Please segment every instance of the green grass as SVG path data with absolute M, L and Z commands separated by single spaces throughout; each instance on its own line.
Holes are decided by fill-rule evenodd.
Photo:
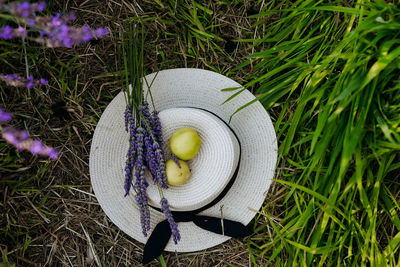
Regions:
M 400 10 L 393 5 L 378 0 L 371 4 L 363 1 L 344 7 L 338 7 L 339 1 L 328 5 L 311 1 L 298 1 L 297 5 L 284 1 L 266 6 L 260 14 L 254 16 L 258 21 L 253 25 L 262 25 L 274 14 L 281 18 L 266 26 L 261 38 L 253 40 L 244 40 L 262 48 L 259 52 L 252 54 L 239 68 L 252 64 L 249 82 L 244 86 L 253 89 L 266 108 L 279 111 L 275 126 L 280 142 L 280 158 L 279 167 L 285 167 L 276 181 L 286 187 L 285 197 L 280 204 L 281 212 L 279 225 L 265 214 L 258 219 L 268 220 L 269 224 L 258 228 L 258 235 L 248 242 L 257 249 L 252 251 L 258 258 L 267 254 L 271 262 L 284 259 L 284 265 L 300 264 L 306 266 L 316 265 L 359 266 L 395 266 L 399 265 L 399 212 L 398 193 L 400 133 L 399 61 L 400 55 Z M 273 229 L 270 240 L 259 238 L 268 226 Z
M 201 1 L 195 1 L 175 0 L 173 1 L 168 1 L 164 4 L 160 1 L 156 1 L 159 5 L 158 9 L 167 10 L 165 18 L 159 18 L 161 22 L 170 25 L 179 26 L 179 30 L 175 33 L 174 32 L 164 31 L 163 33 L 179 40 L 176 41 L 183 43 L 185 45 L 181 46 L 181 51 L 175 51 L 175 53 L 180 53 L 188 57 L 194 58 L 195 57 L 200 59 L 207 66 L 212 69 L 215 69 L 215 66 L 209 65 L 208 62 L 201 57 L 201 53 L 213 53 L 215 56 L 219 52 L 229 57 L 220 46 L 220 44 L 223 39 L 217 34 L 215 34 L 215 29 L 221 25 L 214 23 L 215 14 L 214 13 L 209 6 L 201 4 Z

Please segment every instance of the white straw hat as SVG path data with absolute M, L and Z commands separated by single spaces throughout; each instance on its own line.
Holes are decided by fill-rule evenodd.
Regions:
M 202 140 L 202 146 L 197 156 L 188 162 L 192 175 L 188 183 L 181 186 L 173 186 L 163 191 L 173 210 L 184 211 L 197 209 L 213 203 L 216 197 L 223 193 L 221 200 L 199 214 L 237 221 L 245 225 L 251 221 L 263 204 L 274 175 L 277 156 L 277 144 L 276 135 L 271 120 L 261 103 L 256 102 L 234 115 L 232 121 L 228 124 L 229 118 L 237 109 L 255 98 L 249 91 L 245 90 L 230 101 L 222 105 L 225 100 L 236 92 L 220 90 L 225 88 L 240 87 L 238 83 L 218 73 L 197 69 L 170 69 L 147 75 L 146 80 L 150 82 L 154 79 L 151 90 L 156 109 L 161 112 L 159 116 L 163 128 L 164 148 L 168 153 L 169 139 L 173 131 L 182 127 L 190 127 L 197 130 Z M 124 123 L 125 100 L 122 92 L 115 97 L 102 114 L 95 131 L 90 152 L 90 173 L 92 186 L 99 203 L 111 221 L 127 234 L 145 244 L 148 238 L 143 236 L 140 224 L 140 212 L 133 195 L 124 197 L 124 167 L 129 137 L 125 130 Z M 191 252 L 209 248 L 227 241 L 230 237 L 210 232 L 198 227 L 192 222 L 179 222 L 178 226 L 181 236 L 180 242 L 175 245 L 171 238 L 164 250 L 168 251 Z M 157 224 L 165 219 L 164 215 L 156 209 L 151 208 L 151 232 Z M 157 189 L 149 182 L 148 193 L 151 206 L 158 206 L 159 198 Z M 230 180 L 229 190 L 223 192 Z
M 223 191 L 234 174 L 239 160 L 240 152 L 239 142 L 226 124 L 217 117 L 211 113 L 197 108 L 171 108 L 160 111 L 159 115 L 160 121 L 163 127 L 164 151 L 167 159 L 170 158 L 169 140 L 175 130 L 180 128 L 189 127 L 196 130 L 202 141 L 200 150 L 194 158 L 188 161 L 191 171 L 191 177 L 186 184 L 176 186 L 171 186 L 162 193 L 168 201 L 170 205 L 171 210 L 180 211 L 189 211 L 198 209 L 210 203 Z M 160 202 L 161 198 L 157 186 L 149 186 L 147 190 L 150 205 L 160 208 Z M 149 184 L 153 184 L 151 175 L 148 171 L 147 179 Z

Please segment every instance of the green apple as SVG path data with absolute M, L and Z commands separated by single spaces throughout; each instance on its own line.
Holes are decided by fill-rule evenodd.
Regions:
M 189 160 L 193 158 L 198 152 L 200 148 L 201 144 L 201 140 L 198 134 L 194 129 L 190 128 L 180 128 L 173 133 L 170 140 L 170 148 L 172 153 L 176 155 L 180 159 L 185 160 Z
M 191 173 L 187 164 L 185 161 L 179 160 L 179 162 L 181 166 L 181 168 L 179 168 L 179 167 L 173 159 L 169 159 L 166 163 L 166 169 L 167 183 L 171 185 L 181 185 L 187 182 L 190 177 Z

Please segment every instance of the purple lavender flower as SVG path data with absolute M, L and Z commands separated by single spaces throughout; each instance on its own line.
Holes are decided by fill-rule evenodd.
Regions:
M 48 84 L 48 81 L 43 78 L 40 78 L 39 82 L 41 83 L 39 84 L 46 85 Z
M 52 159 L 57 159 L 59 155 L 58 151 L 51 147 L 44 145 L 41 141 L 30 138 L 27 131 L 20 131 L 10 127 L 6 127 L 2 133 L 2 137 L 9 143 L 15 146 L 18 151 L 26 150 L 30 152 L 34 155 L 38 155 L 50 157 L 48 158 Z
M 1 30 L 0 37 L 4 39 L 12 39 L 13 37 L 13 30 L 11 26 L 5 25 L 7 26 L 4 26 Z
M 136 161 L 134 166 L 135 170 L 135 176 L 136 180 L 133 186 L 136 192 L 135 198 L 138 205 L 140 209 L 142 230 L 145 237 L 150 228 L 150 220 L 149 216 L 150 216 L 148 204 L 148 200 L 146 194 L 146 190 L 148 186 L 145 176 L 146 166 L 144 160 L 144 137 L 146 133 L 145 129 L 141 127 L 138 127 L 136 133 L 135 139 L 136 157 Z
M 158 118 L 158 112 L 153 112 L 153 116 L 151 115 L 149 110 L 148 103 L 144 102 L 143 104 L 139 106 L 139 110 L 141 113 L 141 123 L 149 128 L 150 132 L 148 136 L 147 143 L 145 144 L 147 160 L 147 164 L 150 168 L 153 178 L 154 182 L 163 188 L 168 188 L 166 175 L 165 170 L 165 165 L 164 154 L 162 149 L 163 139 L 162 141 L 161 125 Z
M 70 12 L 69 15 L 69 21 L 73 21 L 77 18 L 76 17 L 74 12 Z
M 155 153 L 157 156 L 157 163 L 158 169 L 156 173 L 156 180 L 159 186 L 160 186 L 165 189 L 169 188 L 168 187 L 167 182 L 166 171 L 166 167 L 164 158 L 161 154 L 162 152 L 159 148 Z
M 164 215 L 169 223 L 171 231 L 173 238 L 175 244 L 177 244 L 181 237 L 178 229 L 178 226 L 174 219 L 170 210 L 170 208 L 167 199 L 163 198 L 162 198 L 160 202 L 161 206 L 161 209 Z
M 148 127 L 149 125 L 152 130 L 153 128 L 153 123 L 152 119 L 150 115 L 148 104 L 149 103 L 145 102 L 143 104 L 138 107 L 138 108 L 141 113 L 141 120 L 144 125 L 148 124 Z
M 137 193 L 135 197 L 135 199 L 137 202 L 139 207 L 140 213 L 140 220 L 142 229 L 142 233 L 147 237 L 147 233 L 150 229 L 150 212 L 148 204 L 148 201 L 145 189 L 140 189 Z
M 138 107 L 139 117 L 138 124 L 142 125 L 142 127 L 135 128 L 135 122 L 133 118 L 132 108 L 128 106 L 124 113 L 126 131 L 130 134 L 130 147 L 127 153 L 127 158 L 125 168 L 125 195 L 128 195 L 132 184 L 136 193 L 135 198 L 140 211 L 140 220 L 143 234 L 147 237 L 147 233 L 150 229 L 150 214 L 146 192 L 148 184 L 145 178 L 146 165 L 152 175 L 154 183 L 163 188 L 168 188 L 165 170 L 165 163 L 164 154 L 162 150 L 163 143 L 161 129 L 161 124 L 158 118 L 158 112 L 150 113 L 148 103 L 144 102 Z M 161 201 L 162 210 L 169 223 L 175 243 L 180 240 L 180 235 L 167 201 L 164 197 Z M 133 175 L 135 178 L 135 182 L 133 182 Z
M 145 146 L 144 145 L 145 149 L 146 162 L 153 177 L 154 181 L 154 183 L 156 183 L 156 179 L 154 179 L 157 171 L 157 162 L 155 157 L 154 152 L 152 145 L 152 140 L 151 136 L 147 136 L 144 138 Z
M 130 190 L 132 183 L 132 169 L 131 164 L 132 160 L 131 158 L 127 158 L 125 166 L 125 181 L 124 185 L 125 193 L 124 197 L 128 196 L 130 192 Z
M 0 38 L 8 40 L 7 39 L 26 37 L 27 35 L 26 27 L 20 26 L 17 28 L 12 28 L 11 26 L 7 25 L 0 29 Z
M 45 146 L 38 140 L 34 140 L 32 143 L 31 147 L 30 148 L 31 153 L 35 155 L 38 154 L 45 149 Z
M 13 2 L 8 5 L 8 11 L 13 15 L 18 17 L 29 18 L 34 17 L 36 12 L 41 12 L 45 9 L 46 5 L 46 2 L 32 3 L 26 2 L 17 3 L 19 2 Z
M 48 83 L 45 79 L 41 78 L 40 80 L 34 80 L 32 76 L 29 76 L 29 77 L 25 79 L 24 77 L 12 74 L 8 74 L 4 75 L 5 74 L 0 74 L 0 80 L 4 80 L 7 85 L 17 87 L 25 87 L 30 88 L 34 86 L 43 85 L 48 84 Z
M 42 12 L 46 6 L 45 2 L 31 3 L 25 1 L 20 3 L 14 2 L 4 6 L 5 9 L 12 15 L 16 17 L 24 24 L 30 28 L 39 31 L 40 36 L 36 40 L 37 42 L 45 44 L 49 47 L 72 47 L 72 46 L 87 42 L 95 38 L 101 38 L 110 33 L 107 28 L 102 28 L 92 29 L 87 25 L 80 27 L 69 26 L 68 23 L 75 20 L 75 14 L 71 13 L 67 15 L 62 15 L 59 13 L 53 16 L 39 16 L 35 14 L 38 12 Z M 28 36 L 25 27 L 19 27 L 15 29 L 7 25 L 0 29 L 0 38 L 9 39 Z
M 109 34 L 109 30 L 106 28 L 99 28 L 95 30 L 94 35 L 97 38 L 101 38 L 108 34 Z
M 46 3 L 44 2 L 39 2 L 36 8 L 36 11 L 40 12 L 44 11 L 45 7 L 46 7 Z
M 32 21 L 27 21 L 31 28 L 39 28 L 41 36 L 36 40 L 41 43 L 45 43 L 49 47 L 73 47 L 71 46 L 87 42 L 95 38 L 101 38 L 108 34 L 109 30 L 105 28 L 92 29 L 87 25 L 80 27 L 69 26 L 68 22 L 76 19 L 74 14 L 64 16 L 58 13 L 51 17 L 37 17 Z
M 54 160 L 58 158 L 59 156 L 59 152 L 55 149 L 51 147 L 46 147 L 48 148 L 43 152 L 38 154 L 40 155 L 47 156 L 51 159 Z
M 0 106 L 0 124 L 11 120 L 12 118 L 11 114 L 4 111 L 4 108 Z
M 34 80 L 32 76 L 28 76 L 28 78 L 26 80 L 26 87 L 28 88 L 32 88 L 34 84 Z
M 133 172 L 135 161 L 135 157 L 136 153 L 135 148 L 134 142 L 135 144 L 135 137 L 132 137 L 130 144 L 130 147 L 127 153 L 127 157 L 125 167 L 125 186 L 124 184 L 125 192 L 125 197 L 129 194 L 131 186 L 132 186 Z
M 159 111 L 154 110 L 152 113 L 153 126 L 153 130 L 156 137 L 156 141 L 160 144 L 161 148 L 163 146 L 162 129 L 161 123 L 158 116 Z
M 124 113 L 125 123 L 125 128 L 126 132 L 128 132 L 128 128 L 131 122 L 133 122 L 133 119 L 132 108 L 128 106 L 125 111 Z
M 26 141 L 28 141 L 29 136 L 28 132 L 24 131 L 19 131 L 10 127 L 8 127 L 3 130 L 2 137 L 9 143 L 16 147 L 18 151 L 22 151 L 23 150 L 26 143 Z
M 129 131 L 130 137 L 130 146 L 127 153 L 126 158 L 127 156 L 125 167 L 125 196 L 129 195 L 130 189 L 132 185 L 133 173 L 134 166 L 135 162 L 136 150 L 137 145 L 136 144 L 136 136 L 137 132 L 133 118 L 131 108 L 127 108 L 125 112 L 124 111 L 125 121 L 125 128 L 128 133 Z
M 178 166 L 180 169 L 181 167 L 181 166 L 178 158 L 175 154 L 171 153 L 171 157 Z
M 136 157 L 135 170 L 135 174 L 136 180 L 134 186 L 135 190 L 137 190 L 143 188 L 147 188 L 148 184 L 145 178 L 144 149 L 144 145 L 143 141 L 144 141 L 145 130 L 141 127 L 139 127 L 138 129 L 137 127 L 136 142 L 135 141 L 136 149 Z

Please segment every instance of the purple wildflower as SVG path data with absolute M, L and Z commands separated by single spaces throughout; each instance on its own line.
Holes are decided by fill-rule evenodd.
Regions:
M 95 38 L 101 38 L 108 34 L 109 30 L 105 28 L 92 29 L 87 25 L 80 27 L 69 26 L 67 22 L 75 20 L 75 15 L 72 13 L 68 15 L 62 15 L 58 13 L 50 18 L 50 16 L 44 17 L 37 16 L 33 21 L 27 20 L 27 22 L 31 28 L 40 28 L 40 37 L 36 40 L 41 43 L 45 43 L 49 47 L 69 47 L 87 42 Z
M 97 38 L 101 38 L 108 34 L 109 34 L 109 30 L 106 28 L 99 28 L 94 31 L 94 36 Z
M 163 146 L 162 129 L 161 123 L 158 116 L 158 110 L 157 112 L 156 110 L 152 112 L 153 127 L 153 131 L 154 131 L 156 137 L 156 141 L 160 144 L 161 148 Z
M 26 2 L 17 3 L 19 2 L 13 2 L 8 5 L 8 11 L 13 15 L 19 17 L 25 18 L 29 18 L 34 17 L 36 12 L 42 12 L 45 8 L 47 3 L 43 2 L 35 3 L 31 3 L 24 1 Z
M 136 192 L 135 198 L 138 205 L 140 209 L 142 230 L 144 235 L 147 236 L 147 232 L 149 231 L 150 227 L 150 220 L 149 216 L 150 216 L 148 204 L 148 200 L 146 195 L 146 191 L 148 184 L 146 180 L 145 175 L 146 166 L 144 160 L 144 136 L 146 135 L 146 131 L 142 127 L 138 127 L 136 133 L 135 139 L 136 157 L 136 161 L 134 166 L 135 170 L 135 176 L 136 180 L 133 186 Z
M 146 161 L 150 171 L 153 177 L 154 178 L 157 170 L 157 162 L 155 158 L 154 151 L 152 147 L 152 140 L 151 136 L 147 136 L 144 138 L 145 146 L 145 151 Z M 156 183 L 156 179 L 154 179 L 154 182 Z
M 125 187 L 124 185 L 125 191 L 125 196 L 129 195 L 130 189 L 132 185 L 133 171 L 134 166 L 135 162 L 135 151 L 134 146 L 133 144 L 135 141 L 134 137 L 131 141 L 131 144 L 129 149 L 127 153 L 127 157 L 125 167 Z
M 130 148 L 127 153 L 127 157 L 125 165 L 125 186 L 124 184 L 125 192 L 125 197 L 129 194 L 131 186 L 132 186 L 133 172 L 135 161 L 135 152 L 134 147 L 132 144 L 132 143 L 136 141 L 131 141 L 131 144 Z
M 40 80 L 40 84 L 45 85 L 49 84 L 48 83 L 48 81 L 43 78 L 40 78 L 39 82 Z
M 153 128 L 153 123 L 152 119 L 150 115 L 148 104 L 149 103 L 145 102 L 143 104 L 138 107 L 138 108 L 141 113 L 141 118 L 142 124 L 146 125 L 147 124 L 152 130 Z
M 13 30 L 11 26 L 5 25 L 7 26 L 4 26 L 1 30 L 0 37 L 4 39 L 12 39 L 13 37 Z
M 167 181 L 166 173 L 165 168 L 166 170 L 165 162 L 164 158 L 162 154 L 163 153 L 161 149 L 157 149 L 155 152 L 157 160 L 158 160 L 157 163 L 158 169 L 156 173 L 156 180 L 159 185 L 163 188 L 166 189 L 168 188 Z
M 128 132 L 128 128 L 131 122 L 133 122 L 133 118 L 132 109 L 131 107 L 127 107 L 124 113 L 125 123 L 125 128 L 126 132 Z
M 0 107 L 0 124 L 11 120 L 12 118 L 11 114 L 4 111 L 3 107 Z
M 38 154 L 45 149 L 44 145 L 38 140 L 34 140 L 32 144 L 30 149 L 31 153 L 35 155 Z
M 147 233 L 150 229 L 150 213 L 148 204 L 148 200 L 146 194 L 146 192 L 142 190 L 141 190 L 136 194 L 135 199 L 137 201 L 140 211 L 141 216 L 140 218 L 142 229 L 142 233 L 145 235 L 143 236 L 147 236 Z
M 70 12 L 69 15 L 69 21 L 73 21 L 77 18 L 76 17 L 74 12 Z
M 132 183 L 132 168 L 131 166 L 132 158 L 128 157 L 126 161 L 125 168 L 125 182 L 124 186 L 125 192 L 124 198 L 125 197 L 129 194 Z
M 140 211 L 140 220 L 143 234 L 146 236 L 150 228 L 150 214 L 146 192 L 148 184 L 145 178 L 145 171 L 148 168 L 152 175 L 154 183 L 163 188 L 168 188 L 165 170 L 165 163 L 164 154 L 162 148 L 163 143 L 160 122 L 158 118 L 158 112 L 150 113 L 148 104 L 146 101 L 138 107 L 139 115 L 139 119 L 136 123 L 143 126 L 136 128 L 133 116 L 132 107 L 127 106 L 124 113 L 125 123 L 125 128 L 130 136 L 130 146 L 127 155 L 125 167 L 125 196 L 129 194 L 130 188 L 133 187 L 136 193 L 135 198 Z M 160 202 L 162 206 L 162 210 L 169 223 L 175 243 L 180 240 L 180 235 L 167 201 L 164 197 Z M 133 183 L 133 177 L 135 177 L 135 181 Z
M 48 158 L 52 159 L 57 159 L 59 155 L 58 151 L 51 147 L 44 145 L 41 141 L 30 138 L 27 131 L 20 131 L 10 127 L 6 127 L 2 133 L 2 137 L 9 143 L 15 146 L 18 151 L 26 150 L 30 152 L 34 155 L 38 155 L 50 157 Z
M 46 3 L 44 2 L 39 2 L 36 9 L 39 13 L 40 12 L 44 11 L 45 7 L 46 7 Z
M 141 118 L 142 124 L 147 125 L 148 128 L 150 128 L 151 134 L 149 134 L 146 145 L 147 153 L 146 151 L 147 159 L 147 164 L 150 168 L 155 184 L 156 183 L 163 188 L 168 188 L 166 175 L 165 170 L 165 165 L 164 154 L 162 149 L 163 139 L 162 141 L 161 125 L 158 119 L 158 112 L 153 112 L 153 116 L 150 115 L 149 107 L 147 102 L 145 102 L 139 107 L 139 111 L 141 111 Z
M 25 27 L 20 26 L 16 29 L 15 30 L 14 36 L 15 35 L 17 37 L 23 37 L 21 36 L 26 37 L 27 35 L 27 31 Z
M 178 166 L 180 169 L 181 167 L 181 166 L 178 158 L 175 154 L 171 153 L 171 156 L 174 161 Z
M 125 119 L 125 128 L 128 133 L 129 131 L 130 139 L 130 146 L 127 153 L 126 158 L 127 156 L 125 167 L 125 196 L 129 195 L 130 189 L 132 184 L 133 172 L 135 162 L 136 150 L 137 146 L 136 143 L 136 136 L 137 132 L 133 118 L 132 112 L 130 108 L 127 108 L 125 112 L 124 111 Z
M 40 80 L 34 80 L 32 76 L 29 76 L 29 77 L 25 79 L 24 77 L 12 74 L 5 74 L 7 75 L 0 74 L 0 80 L 4 80 L 7 85 L 17 87 L 25 87 L 30 88 L 34 86 L 43 85 L 48 84 L 48 83 L 45 79 L 41 78 Z
M 144 139 L 145 131 L 142 127 L 138 127 L 140 128 L 137 128 L 136 141 L 135 143 L 136 147 L 136 154 L 135 173 L 136 181 L 134 187 L 136 190 L 142 188 L 147 188 L 148 185 L 145 177 L 144 150 L 144 145 L 143 141 Z
M 34 80 L 32 76 L 28 76 L 28 78 L 26 80 L 26 87 L 28 88 L 32 88 L 34 84 Z
M 45 44 L 49 47 L 70 47 L 84 43 L 96 38 L 101 38 L 110 33 L 107 28 L 102 28 L 92 29 L 87 25 L 80 27 L 69 26 L 68 23 L 75 20 L 76 16 L 73 12 L 67 15 L 62 15 L 58 13 L 53 16 L 39 16 L 35 14 L 38 12 L 42 12 L 46 6 L 45 2 L 31 3 L 25 1 L 20 3 L 14 2 L 4 6 L 7 11 L 12 15 L 18 18 L 24 24 L 30 28 L 39 31 L 40 36 L 35 39 L 37 42 Z M 25 27 L 19 27 L 15 29 L 7 25 L 0 29 L 0 38 L 5 39 L 9 39 L 28 36 Z
M 7 25 L 0 29 L 0 38 L 8 40 L 7 39 L 26 37 L 27 35 L 26 27 L 20 26 L 17 28 L 12 28 L 11 26 Z
M 176 223 L 170 210 L 170 208 L 167 199 L 163 198 L 162 198 L 160 202 L 161 206 L 161 209 L 164 214 L 164 215 L 169 223 L 171 231 L 173 238 L 175 244 L 177 244 L 181 237 L 179 232 L 177 223 Z

